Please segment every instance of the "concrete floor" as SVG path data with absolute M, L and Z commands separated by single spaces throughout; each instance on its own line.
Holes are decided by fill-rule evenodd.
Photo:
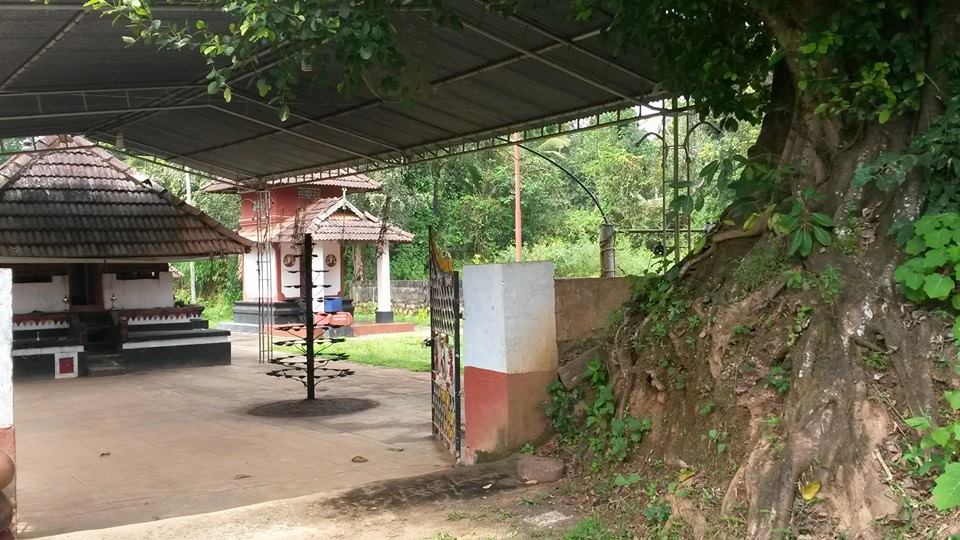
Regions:
M 500 462 L 456 468 L 409 478 L 377 482 L 350 490 L 274 501 L 216 512 L 47 537 L 43 540 L 403 540 L 435 540 L 453 538 L 464 540 L 484 540 L 545 538 L 560 538 L 559 533 L 576 519 L 574 510 L 560 497 L 561 485 L 525 485 L 518 476 L 515 459 Z
M 273 500 L 341 489 L 375 481 L 421 474 L 450 467 L 449 459 L 431 437 L 429 374 L 356 365 L 356 375 L 320 384 L 319 398 L 368 398 L 377 404 L 361 412 L 297 418 L 250 415 L 250 410 L 281 401 L 302 399 L 305 389 L 297 382 L 264 376 L 265 366 L 257 364 L 256 336 L 233 336 L 233 366 L 176 369 L 104 378 L 16 382 L 15 409 L 17 431 L 19 531 L 26 538 L 202 513 Z M 354 463 L 355 455 L 367 461 Z

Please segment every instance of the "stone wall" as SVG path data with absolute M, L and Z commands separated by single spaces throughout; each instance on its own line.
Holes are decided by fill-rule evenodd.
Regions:
M 394 310 L 404 312 L 415 312 L 429 307 L 429 280 L 396 280 L 391 282 L 391 294 Z M 377 287 L 375 281 L 356 281 L 351 284 L 350 291 L 350 296 L 353 300 L 355 306 L 367 303 L 376 303 L 377 297 Z
M 594 359 L 603 358 L 606 353 L 606 342 L 602 338 L 610 323 L 612 313 L 620 308 L 630 297 L 630 279 L 622 278 L 563 278 L 555 280 L 556 308 L 556 328 L 558 355 L 558 370 L 560 379 L 567 388 L 574 388 L 583 377 L 588 363 Z

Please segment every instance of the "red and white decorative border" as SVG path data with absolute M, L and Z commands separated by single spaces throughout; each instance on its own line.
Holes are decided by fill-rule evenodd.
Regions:
M 137 326 L 157 324 L 178 324 L 189 323 L 193 317 L 185 314 L 177 314 L 173 315 L 157 315 L 130 317 L 127 321 L 127 326 Z
M 43 330 L 62 329 L 69 328 L 69 322 L 64 320 L 26 320 L 22 321 L 14 321 L 14 331 L 35 330 Z

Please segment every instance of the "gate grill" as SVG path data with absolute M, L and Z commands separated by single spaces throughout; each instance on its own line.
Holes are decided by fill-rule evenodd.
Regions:
M 430 289 L 432 392 L 432 419 L 434 436 L 453 454 L 456 461 L 460 461 L 461 449 L 461 397 L 460 374 L 460 301 L 459 276 L 452 268 L 452 262 L 441 256 L 431 232 Z

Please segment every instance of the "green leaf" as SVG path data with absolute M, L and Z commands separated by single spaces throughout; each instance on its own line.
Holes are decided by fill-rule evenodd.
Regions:
M 801 230 L 802 234 L 802 243 L 799 252 L 801 256 L 805 258 L 805 257 L 809 256 L 812 251 L 813 243 L 813 238 L 810 232 L 805 230 Z
M 935 443 L 941 447 L 947 447 L 953 434 L 951 429 L 944 427 L 940 427 L 930 432 L 929 436 Z
M 929 270 L 937 270 L 946 264 L 950 259 L 950 255 L 948 251 L 942 247 L 940 248 L 936 248 L 927 252 L 922 260 L 922 268 Z
M 926 244 L 922 237 L 918 236 L 913 236 L 907 243 L 904 249 L 907 254 L 912 255 L 917 255 L 925 251 L 926 247 Z
M 714 160 L 706 165 L 702 168 L 699 174 L 700 177 L 709 181 L 712 181 L 718 170 L 721 164 L 719 160 Z
M 878 120 L 880 124 L 886 124 L 890 119 L 892 114 L 892 110 L 888 109 L 882 109 L 878 114 Z
M 955 309 L 960 310 L 960 294 L 954 294 L 951 300 L 952 305 Z
M 770 57 L 767 64 L 771 67 L 775 66 L 778 63 L 785 57 L 785 50 L 781 48 L 777 48 L 774 52 Z
M 266 97 L 270 91 L 272 87 L 270 83 L 265 79 L 258 79 L 257 83 L 257 87 L 258 93 L 260 97 Z
M 912 290 L 919 290 L 923 285 L 925 275 L 915 270 L 913 265 L 909 264 L 903 264 L 896 269 L 894 276 L 897 282 Z
M 932 425 L 929 419 L 925 417 L 911 417 L 904 420 L 907 425 L 912 428 L 920 430 L 924 430 L 929 429 Z
M 814 212 L 810 214 L 810 218 L 811 222 L 822 227 L 830 228 L 834 226 L 834 222 L 832 218 L 828 215 L 822 213 Z
M 955 281 L 949 277 L 939 274 L 927 275 L 924 281 L 923 291 L 932 299 L 943 300 L 949 297 L 955 287 Z
M 943 394 L 945 399 L 946 399 L 952 410 L 960 410 L 960 390 L 954 390 L 950 391 L 945 391 Z
M 944 229 L 937 229 L 924 235 L 924 240 L 927 246 L 931 248 L 940 248 L 950 243 L 953 239 L 953 234 L 950 230 Z
M 826 230 L 820 227 L 813 226 L 812 230 L 817 242 L 826 247 L 832 245 L 832 237 L 830 233 Z
M 938 216 L 927 215 L 918 220 L 915 224 L 914 229 L 914 233 L 924 236 L 941 226 L 941 221 Z
M 621 474 L 616 474 L 614 478 L 614 485 L 621 487 L 625 487 L 640 482 L 642 478 L 638 473 L 632 473 L 629 475 L 625 476 Z
M 798 230 L 794 232 L 790 245 L 788 249 L 788 254 L 793 255 L 797 254 L 801 248 L 803 243 L 803 230 Z
M 960 462 L 955 462 L 946 465 L 944 472 L 936 480 L 936 484 L 932 491 L 934 503 L 938 510 L 943 511 L 948 511 L 960 505 Z
M 231 88 L 228 86 L 223 88 L 223 95 L 224 101 L 228 103 L 231 102 L 232 98 L 232 92 Z

